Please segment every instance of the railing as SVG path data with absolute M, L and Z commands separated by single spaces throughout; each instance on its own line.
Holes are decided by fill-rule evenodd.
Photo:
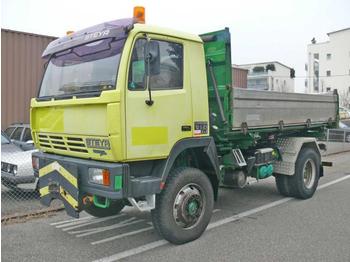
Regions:
M 329 142 L 343 142 L 350 143 L 350 128 L 346 128 L 342 129 L 328 129 L 327 132 L 326 140 Z

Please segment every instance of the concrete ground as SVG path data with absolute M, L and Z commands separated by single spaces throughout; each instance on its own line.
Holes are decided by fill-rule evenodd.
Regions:
M 249 185 L 243 189 L 220 189 L 219 196 L 211 222 L 206 232 L 198 240 L 179 246 L 170 244 L 158 236 L 151 225 L 149 213 L 139 213 L 126 207 L 119 216 L 101 219 L 93 218 L 84 213 L 79 220 L 72 219 L 62 212 L 53 217 L 30 220 L 25 223 L 2 225 L 2 261 L 115 261 L 121 259 L 127 261 L 286 261 L 350 261 L 350 152 L 325 157 L 324 161 L 333 161 L 334 166 L 325 169 L 325 175 L 320 181 L 319 189 L 310 200 L 298 200 L 280 196 L 276 190 L 273 177 Z

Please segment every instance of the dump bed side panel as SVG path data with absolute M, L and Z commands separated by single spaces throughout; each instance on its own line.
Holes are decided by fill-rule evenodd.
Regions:
M 272 127 L 279 127 L 282 123 L 283 126 L 306 125 L 328 123 L 337 121 L 338 107 L 338 97 L 336 94 L 332 95 L 319 95 L 295 93 L 284 93 L 268 91 L 241 89 L 234 89 L 232 93 L 232 130 L 241 129 L 242 125 L 247 125 L 248 129 L 252 129 Z

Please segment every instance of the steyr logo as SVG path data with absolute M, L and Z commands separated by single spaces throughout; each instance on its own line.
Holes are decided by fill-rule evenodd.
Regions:
M 90 40 L 96 38 L 107 36 L 108 36 L 108 35 L 110 32 L 110 30 L 103 30 L 105 31 L 101 31 L 92 33 L 86 35 L 84 39 L 86 42 L 86 40 Z
M 110 149 L 110 143 L 108 139 L 100 139 L 90 138 L 86 138 L 86 146 L 89 148 L 105 149 L 108 150 Z

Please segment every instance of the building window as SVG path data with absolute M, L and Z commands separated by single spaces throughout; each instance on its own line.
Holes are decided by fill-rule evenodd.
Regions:
M 306 78 L 305 80 L 305 84 L 304 82 L 305 87 L 307 87 L 308 82 Z
M 331 58 L 331 54 L 329 52 L 326 56 L 327 60 L 330 60 Z
M 248 79 L 248 89 L 252 89 L 265 90 L 269 90 L 268 79 L 266 78 L 260 78 L 256 79 Z
M 308 64 L 305 64 L 305 71 L 308 71 Z
M 314 71 L 313 82 L 313 86 L 314 92 L 318 92 L 319 90 L 319 64 L 318 60 L 314 60 L 313 65 Z
M 330 77 L 331 76 L 331 72 L 332 71 L 328 70 L 326 72 L 327 77 Z
M 319 59 L 319 54 L 318 53 L 314 53 L 314 59 Z

